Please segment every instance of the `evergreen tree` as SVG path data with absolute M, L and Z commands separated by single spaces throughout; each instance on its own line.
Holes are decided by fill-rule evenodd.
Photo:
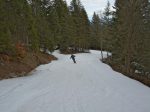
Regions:
M 91 42 L 91 48 L 96 49 L 100 49 L 101 41 L 101 29 L 102 31 L 101 22 L 99 16 L 94 12 L 91 23 L 91 39 L 90 44 Z
M 81 13 L 83 7 L 80 1 L 81 0 L 72 0 L 71 2 L 70 9 L 73 21 L 73 26 L 74 30 L 73 28 L 74 32 L 74 46 L 77 48 L 81 48 L 82 46 L 82 39 L 84 38 L 82 34 L 82 22 L 83 24 Z
M 54 47 L 54 39 L 52 37 L 52 32 L 51 28 L 52 29 L 49 23 L 49 19 L 48 21 L 49 17 L 48 18 L 49 14 L 50 11 L 49 10 L 51 6 L 51 2 L 48 0 L 38 1 L 34 0 L 36 1 L 32 1 L 32 4 L 33 14 L 36 19 L 35 18 L 35 23 L 36 29 L 38 33 L 37 32 L 38 39 L 40 43 L 40 49 L 41 47 L 44 51 L 45 53 L 47 49 L 48 50 L 53 51 Z
M 11 42 L 13 42 L 12 47 L 15 48 L 15 43 L 16 45 L 19 41 L 20 42 L 24 44 L 26 44 L 28 39 L 29 41 L 33 40 L 35 41 L 36 34 L 33 22 L 34 21 L 32 17 L 32 14 L 31 9 L 28 3 L 26 2 L 28 1 L 22 1 L 14 0 L 12 1 L 4 1 L 2 4 L 5 6 L 1 7 L 5 9 L 4 14 L 5 12 L 5 14 L 3 18 L 5 18 L 5 21 L 4 19 L 3 24 L 5 24 L 5 28 L 2 28 L 6 31 L 4 32 L 8 32 L 9 37 L 7 38 L 11 38 L 9 40 L 11 39 Z M 31 45 L 35 44 L 35 42 L 31 42 L 34 43 Z M 6 34 L 7 36 L 7 33 Z M 33 38 L 35 39 L 32 39 Z
M 104 48 L 106 51 L 111 51 L 112 47 L 112 32 L 111 34 L 112 28 L 112 11 L 110 9 L 110 3 L 108 0 L 107 5 L 104 11 L 103 16 L 103 34 L 104 40 L 103 38 L 104 42 L 103 41 L 104 44 Z M 108 56 L 108 52 L 107 53 Z
M 90 44 L 89 45 L 90 37 L 90 22 L 87 15 L 86 10 L 85 11 L 84 7 L 82 7 L 81 12 L 81 20 L 82 18 L 81 23 L 81 31 L 79 32 L 82 32 L 82 37 L 81 35 L 82 38 L 80 42 L 82 43 L 80 44 L 81 46 L 81 48 L 86 49 L 88 49 Z
M 72 42 L 71 43 L 72 39 L 72 31 L 70 26 L 71 24 L 70 25 L 71 21 L 71 16 L 69 12 L 69 10 L 65 1 L 61 0 L 54 0 L 54 5 L 56 12 L 56 13 L 58 17 L 58 25 L 59 23 L 58 32 L 59 36 L 58 41 L 59 46 L 60 44 L 60 50 L 62 51 L 66 51 L 71 44 Z
M 150 35 L 150 1 L 146 0 L 145 0 L 143 4 L 142 11 L 142 12 L 144 16 L 143 17 L 144 21 L 143 19 L 144 23 L 143 21 L 144 25 L 144 32 L 142 38 L 143 36 L 143 44 L 142 42 L 143 48 L 142 46 L 143 53 L 141 54 L 139 54 L 139 58 L 141 59 L 140 64 L 141 62 L 143 66 L 144 65 L 148 71 L 150 71 L 149 67 L 150 69 L 150 57 L 149 59 L 150 55 L 150 47 L 149 42 L 150 44 L 150 37 L 149 39 Z
M 126 68 L 126 73 L 130 73 L 131 68 L 131 63 L 135 61 L 138 62 L 140 62 L 139 53 L 139 49 L 143 49 L 143 36 L 144 30 L 143 15 L 142 11 L 145 0 L 134 0 L 128 1 L 116 0 L 116 14 L 114 19 L 115 21 L 115 26 L 117 33 L 115 33 L 115 44 L 117 44 L 112 47 L 114 47 L 113 52 L 113 56 L 115 60 L 116 61 L 121 64 Z M 142 50 L 141 54 L 143 52 Z
M 5 18 L 7 17 L 6 11 L 5 7 L 6 9 L 6 1 L 0 1 L 0 53 L 8 53 L 11 47 L 11 40 L 10 35 L 11 37 L 10 31 L 8 27 L 7 20 L 9 18 Z

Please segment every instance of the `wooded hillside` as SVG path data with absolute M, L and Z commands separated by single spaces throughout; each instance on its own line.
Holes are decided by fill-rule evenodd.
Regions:
M 147 0 L 115 0 L 114 11 L 110 10 L 110 5 L 109 1 L 103 13 L 102 14 L 94 13 L 92 19 L 93 20 L 89 20 L 87 13 L 85 9 L 80 0 L 72 0 L 68 7 L 66 1 L 62 0 L 4 0 L 0 0 L 0 54 L 10 55 L 16 57 L 24 57 L 25 52 L 40 52 L 41 50 L 46 53 L 46 50 L 52 51 L 57 48 L 59 48 L 61 52 L 69 53 L 71 48 L 75 52 L 81 52 L 87 49 L 95 49 L 104 50 L 112 53 L 112 56 L 106 61 L 113 66 L 126 74 L 130 75 L 135 73 L 141 74 L 145 77 L 149 77 L 150 67 L 150 7 L 150 2 Z M 3 61 L 2 57 L 0 61 Z

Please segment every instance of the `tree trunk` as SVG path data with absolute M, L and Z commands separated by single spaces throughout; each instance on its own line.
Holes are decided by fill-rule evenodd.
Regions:
M 101 55 L 103 61 L 103 43 L 101 38 Z

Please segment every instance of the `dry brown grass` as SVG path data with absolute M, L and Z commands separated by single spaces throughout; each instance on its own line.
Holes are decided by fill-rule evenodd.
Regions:
M 130 70 L 131 72 L 130 74 L 127 74 L 125 70 L 124 66 L 123 66 L 116 64 L 111 63 L 110 60 L 106 59 L 105 58 L 104 63 L 105 63 L 111 66 L 113 70 L 114 70 L 121 73 L 126 76 L 130 78 L 138 81 L 149 87 L 150 87 L 150 79 L 144 75 L 140 74 L 135 74 L 137 73 L 132 72 L 133 70 Z
M 50 63 L 52 60 L 56 60 L 56 58 L 54 56 L 46 54 L 40 53 L 26 53 L 26 55 L 24 55 L 24 57 L 15 58 L 7 55 L 4 55 L 0 54 L 0 80 L 2 79 L 6 79 L 11 78 L 24 76 L 29 75 L 27 74 L 38 66 L 38 65 Z

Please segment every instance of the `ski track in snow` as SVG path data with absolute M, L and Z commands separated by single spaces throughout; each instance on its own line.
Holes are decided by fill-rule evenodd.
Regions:
M 107 65 L 99 61 L 100 56 L 100 52 L 91 50 L 91 53 L 86 53 L 76 54 L 77 65 L 70 60 L 70 55 L 63 55 L 58 53 L 58 51 L 53 53 L 58 59 L 58 60 L 46 65 L 42 65 L 37 68 L 31 74 L 33 75 L 29 76 L 20 78 L 9 79 L 0 81 L 0 112 L 150 112 L 150 89 L 137 81 L 130 79 L 126 77 L 121 74 L 114 71 Z

